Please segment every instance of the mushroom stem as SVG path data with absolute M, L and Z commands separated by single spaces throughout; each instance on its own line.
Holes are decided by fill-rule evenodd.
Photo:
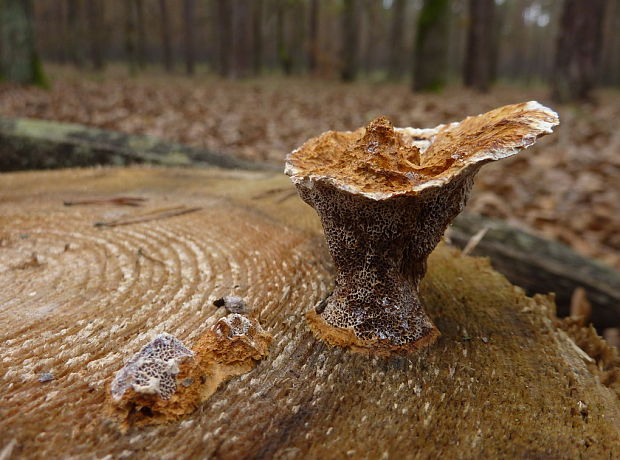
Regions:
M 419 284 L 426 271 L 426 258 L 439 242 L 447 226 L 463 208 L 479 167 L 475 164 L 459 180 L 455 180 L 449 190 L 439 195 L 427 192 L 418 195 L 397 197 L 390 200 L 376 200 L 342 191 L 328 183 L 297 185 L 301 198 L 316 209 L 321 219 L 329 249 L 337 272 L 334 291 L 327 301 L 326 307 L 320 312 L 313 310 L 308 313 L 309 324 L 315 334 L 332 345 L 348 346 L 357 351 L 366 352 L 371 350 L 378 354 L 405 353 L 433 343 L 439 337 L 440 333 L 424 310 L 419 298 Z

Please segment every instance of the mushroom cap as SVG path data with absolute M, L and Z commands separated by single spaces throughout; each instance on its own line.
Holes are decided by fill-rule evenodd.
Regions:
M 388 199 L 395 196 L 416 195 L 423 190 L 442 187 L 471 167 L 511 156 L 534 144 L 538 137 L 551 133 L 553 127 L 560 123 L 557 113 L 535 101 L 501 107 L 480 115 L 468 117 L 460 122 L 437 126 L 431 129 L 394 128 L 388 118 L 380 117 L 372 121 L 364 128 L 346 132 L 329 131 L 309 140 L 287 156 L 285 172 L 297 186 L 313 187 L 316 182 L 327 183 L 343 191 L 377 200 Z

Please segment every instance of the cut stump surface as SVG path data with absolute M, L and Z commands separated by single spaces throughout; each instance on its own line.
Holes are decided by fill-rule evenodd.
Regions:
M 355 354 L 320 343 L 308 329 L 304 313 L 322 301 L 333 288 L 333 269 L 315 212 L 297 198 L 286 176 L 267 172 L 134 168 L 126 169 L 91 169 L 3 174 L 0 183 L 0 458 L 129 458 L 134 455 L 140 458 L 487 458 L 492 457 L 611 458 L 620 444 L 620 407 L 616 394 L 591 374 L 587 366 L 590 359 L 564 332 L 555 328 L 553 299 L 540 295 L 530 299 L 491 268 L 487 260 L 461 256 L 459 252 L 441 245 L 431 256 L 421 290 L 423 302 L 442 335 L 434 346 L 408 357 L 379 358 Z M 117 421 L 108 417 L 104 405 L 111 378 L 138 349 L 161 332 L 171 333 L 190 346 L 226 312 L 212 302 L 225 295 L 240 295 L 255 311 L 265 329 L 274 336 L 269 356 L 248 373 L 226 382 L 196 412 L 176 422 L 120 432 Z M 143 207 L 125 207 L 114 203 L 66 206 L 62 202 L 120 196 L 145 197 Z M 125 226 L 94 226 L 95 222 L 128 222 Z

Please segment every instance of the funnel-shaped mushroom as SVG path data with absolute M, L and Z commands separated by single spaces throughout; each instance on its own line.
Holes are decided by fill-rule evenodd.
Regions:
M 538 137 L 552 132 L 552 128 L 559 123 L 557 114 L 535 101 L 498 108 L 488 113 L 431 129 L 395 128 L 385 116 L 373 120 L 367 127 L 351 132 L 328 132 L 310 140 L 287 156 L 286 170 L 303 200 L 315 208 L 321 219 L 327 242 L 337 270 L 335 289 L 323 308 L 308 312 L 309 325 L 316 335 L 330 344 L 350 347 L 354 350 L 379 354 L 405 353 L 433 343 L 440 334 L 420 303 L 418 292 L 420 280 L 425 274 L 427 257 L 439 242 L 447 226 L 464 207 L 475 175 L 483 164 L 513 155 L 534 143 Z

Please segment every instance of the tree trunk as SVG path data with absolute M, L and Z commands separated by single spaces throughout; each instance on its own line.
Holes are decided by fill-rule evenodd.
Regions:
M 612 86 L 620 86 L 620 35 L 618 32 L 620 29 L 620 3 L 615 0 L 607 0 L 605 12 L 603 41 L 601 53 L 601 65 L 600 80 L 602 84 Z
M 2 36 L 0 42 L 2 46 L 0 63 L 2 77 L 7 80 L 18 83 L 45 86 L 46 82 L 41 63 L 35 49 L 35 36 L 33 28 L 32 7 L 32 0 L 3 0 L 0 4 L 0 32 Z
M 125 56 L 129 69 L 130 74 L 134 75 L 138 67 L 137 50 L 137 34 L 135 0 L 126 0 L 124 3 L 124 13 L 125 23 L 124 46 Z
M 86 2 L 87 6 L 87 11 L 91 60 L 94 69 L 100 71 L 104 69 L 103 48 L 103 11 L 103 5 L 100 0 L 89 0 Z
M 292 67 L 293 61 L 290 49 L 290 41 L 286 35 L 285 26 L 285 21 L 288 16 L 287 14 L 287 5 L 285 0 L 277 0 L 276 9 L 276 43 L 278 63 L 282 71 L 285 75 L 290 75 L 292 72 Z
M 605 0 L 566 0 L 562 14 L 554 64 L 554 74 L 552 82 L 552 97 L 557 102 L 581 101 L 588 100 L 592 89 L 596 81 L 602 38 L 602 25 Z
M 392 7 L 393 10 L 391 19 L 390 36 L 389 41 L 390 45 L 389 50 L 389 63 L 388 74 L 391 79 L 397 79 L 401 77 L 403 73 L 405 59 L 403 47 L 405 17 L 406 17 L 406 0 L 395 0 Z
M 66 44 L 68 40 L 67 33 L 67 26 L 65 22 L 66 18 L 65 9 L 65 0 L 58 0 L 55 5 L 53 16 L 51 20 L 53 23 L 56 37 L 54 41 L 55 58 L 62 64 L 66 64 L 69 58 L 69 50 Z
M 342 15 L 342 53 L 341 57 L 342 61 L 341 78 L 344 81 L 352 81 L 356 78 L 358 67 L 357 57 L 358 51 L 359 32 L 358 23 L 358 10 L 357 0 L 344 0 L 344 5 Z
M 251 53 L 252 23 L 252 14 L 250 0 L 231 0 L 232 12 L 232 29 L 234 32 L 232 35 L 232 56 L 233 60 L 232 71 L 232 76 L 236 78 L 246 78 L 250 73 L 253 65 Z
M 231 53 L 230 44 L 232 41 L 232 12 L 230 0 L 217 0 L 218 34 L 218 60 L 219 64 L 218 69 L 221 76 L 229 76 L 231 71 Z
M 255 0 L 251 3 L 253 4 L 252 19 L 252 29 L 253 33 L 252 40 L 252 67 L 254 75 L 260 75 L 262 68 L 262 59 L 263 37 L 262 23 L 263 13 L 263 0 Z
M 503 7 L 507 9 L 506 16 L 508 22 L 506 35 L 502 38 L 501 49 L 499 55 L 504 57 L 505 67 L 501 68 L 503 72 L 510 80 L 515 81 L 523 77 L 522 64 L 525 60 L 524 45 L 526 41 L 525 23 L 523 18 L 525 5 L 525 0 L 516 0 L 510 3 L 507 2 Z
M 485 92 L 489 89 L 495 63 L 493 61 L 494 54 L 493 49 L 495 41 L 494 32 L 494 10 L 495 4 L 494 0 L 469 0 L 469 19 L 466 52 L 463 75 L 465 86 L 473 88 L 481 92 Z
M 83 67 L 84 61 L 82 39 L 82 31 L 80 25 L 80 8 L 81 2 L 78 0 L 67 0 L 67 33 L 66 35 L 68 39 L 66 44 L 70 61 L 79 68 Z
M 309 21 L 309 33 L 307 49 L 307 55 L 308 69 L 311 74 L 317 73 L 317 58 L 319 46 L 318 42 L 319 38 L 318 31 L 319 33 L 319 23 L 320 5 L 318 0 L 310 0 Z
M 0 182 L 0 289 L 3 401 L 0 420 L 0 446 L 4 458 L 121 458 L 145 455 L 155 458 L 409 458 L 413 456 L 455 458 L 612 458 L 620 442 L 619 359 L 605 343 L 578 325 L 554 324 L 553 303 L 547 296 L 526 297 L 480 259 L 469 258 L 441 244 L 430 257 L 428 273 L 421 285 L 422 299 L 443 335 L 434 346 L 413 355 L 385 358 L 365 356 L 326 346 L 312 335 L 305 322 L 305 312 L 320 303 L 333 287 L 333 269 L 316 214 L 292 194 L 292 184 L 279 173 L 209 170 L 136 168 L 128 169 L 91 169 L 5 174 Z M 274 339 L 268 356 L 249 372 L 224 384 L 194 413 L 165 425 L 135 428 L 123 433 L 106 408 L 110 381 L 129 358 L 157 334 L 167 331 L 190 346 L 226 311 L 213 305 L 214 300 L 229 294 L 241 296 Z M 109 199 L 122 195 L 143 198 L 143 207 L 123 207 Z M 93 226 L 114 219 L 133 223 L 123 226 Z M 164 211 L 172 209 L 193 210 L 176 216 Z M 83 202 L 82 206 L 63 206 L 64 201 Z
M 445 83 L 447 66 L 446 55 L 448 49 L 450 0 L 425 0 L 419 15 L 414 47 L 413 91 L 440 91 Z
M 362 68 L 365 75 L 371 75 L 374 70 L 377 69 L 377 64 L 381 59 L 380 55 L 385 53 L 382 46 L 385 39 L 386 30 L 382 26 L 383 6 L 378 2 L 362 2 L 358 5 L 360 9 L 358 15 L 359 41 L 362 54 L 358 68 Z
M 304 2 L 294 2 L 289 9 L 289 31 L 288 35 L 290 38 L 290 52 L 292 64 L 292 73 L 301 73 L 306 70 L 305 61 L 306 23 L 307 24 L 306 10 Z
M 183 33 L 184 41 L 184 49 L 186 73 L 189 75 L 193 75 L 195 70 L 195 61 L 194 38 L 194 31 L 195 23 L 194 19 L 195 9 L 195 0 L 183 0 L 184 35 Z
M 144 7 L 144 0 L 134 0 L 135 4 L 136 24 L 137 33 L 136 54 L 138 67 L 143 69 L 146 65 L 147 56 L 146 55 L 146 29 Z
M 507 34 L 504 32 L 507 27 L 510 27 L 508 21 L 509 18 L 508 13 L 510 10 L 509 5 L 505 4 L 496 5 L 494 11 L 494 19 L 493 34 L 491 48 L 491 56 L 490 81 L 492 85 L 497 79 L 500 72 L 500 57 L 501 43 L 507 40 Z
M 171 31 L 169 13 L 167 2 L 167 0 L 159 0 L 159 4 L 161 24 L 161 32 L 163 64 L 166 71 L 171 72 L 173 68 L 173 59 L 171 37 Z

